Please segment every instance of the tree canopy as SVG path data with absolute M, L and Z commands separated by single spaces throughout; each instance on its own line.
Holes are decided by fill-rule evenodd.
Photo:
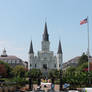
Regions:
M 3 61 L 0 61 L 0 75 L 3 77 L 9 77 L 11 75 L 11 71 L 12 69 L 9 64 Z
M 75 85 L 79 85 L 81 88 L 82 85 L 87 86 L 88 85 L 89 77 L 90 75 L 90 80 L 92 84 L 92 77 L 91 79 L 92 73 L 92 72 L 91 70 L 89 74 L 88 71 L 88 59 L 87 54 L 86 56 L 84 52 L 83 54 L 80 58 L 78 64 L 78 66 L 77 67 L 69 66 L 71 67 L 67 68 L 65 72 L 63 72 L 63 81 L 69 83 L 74 87 Z
M 14 76 L 25 77 L 26 70 L 24 66 L 20 65 L 16 65 L 18 66 L 14 67 L 12 72 L 16 75 Z
M 83 53 L 79 60 L 78 64 L 79 62 L 79 66 L 80 65 L 84 63 L 88 62 L 88 56 L 84 53 Z
M 32 69 L 28 72 L 27 76 L 32 77 L 34 79 L 36 79 L 42 76 L 42 74 L 40 70 L 41 69 Z

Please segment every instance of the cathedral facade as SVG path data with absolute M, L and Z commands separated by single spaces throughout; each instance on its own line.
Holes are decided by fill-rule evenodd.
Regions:
M 49 36 L 47 28 L 47 24 L 45 23 L 44 31 L 43 36 L 43 38 L 41 44 L 42 48 L 41 46 L 41 51 L 38 51 L 37 56 L 33 55 L 36 53 L 34 53 L 32 41 L 31 42 L 29 52 L 29 57 L 30 69 L 37 68 L 35 69 L 47 70 L 54 69 L 58 69 L 58 70 L 62 68 L 62 63 L 63 57 L 62 53 L 61 42 L 59 41 L 58 49 L 57 52 L 57 56 L 56 54 L 55 56 L 53 51 L 50 51 L 50 47 Z

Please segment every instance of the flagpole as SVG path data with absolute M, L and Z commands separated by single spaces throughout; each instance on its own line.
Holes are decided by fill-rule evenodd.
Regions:
M 88 77 L 89 81 L 88 81 L 90 85 L 90 77 L 89 79 L 90 75 L 89 77 L 90 69 L 90 64 L 89 59 L 90 55 L 90 51 L 89 47 L 90 49 L 89 45 L 90 47 L 89 42 L 90 44 L 89 39 L 89 20 L 87 15 L 87 18 L 81 21 L 80 20 L 80 25 L 87 23 L 87 34 L 88 46 L 87 50 L 88 62 Z
M 87 18 L 87 26 L 88 38 L 88 73 L 89 83 L 90 85 L 90 75 L 89 77 L 90 69 L 90 65 L 89 58 L 90 54 L 89 47 L 89 24 L 88 15 Z
M 90 70 L 89 67 L 90 69 L 89 62 L 89 24 L 88 15 L 87 18 L 87 25 L 88 37 L 88 73 Z

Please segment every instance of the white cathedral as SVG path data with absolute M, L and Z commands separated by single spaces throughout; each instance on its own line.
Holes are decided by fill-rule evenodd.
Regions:
M 33 68 L 37 69 L 46 70 L 47 71 L 51 69 L 58 69 L 58 70 L 62 68 L 62 62 L 63 58 L 61 44 L 60 40 L 59 43 L 57 54 L 56 57 L 53 52 L 54 51 L 50 51 L 50 47 L 49 36 L 47 28 L 47 23 L 45 23 L 45 26 L 43 35 L 43 39 L 41 45 L 42 45 L 41 50 L 40 52 L 39 50 L 37 56 L 34 55 L 34 53 L 32 41 L 31 42 L 29 52 L 29 57 L 30 69 L 34 69 Z

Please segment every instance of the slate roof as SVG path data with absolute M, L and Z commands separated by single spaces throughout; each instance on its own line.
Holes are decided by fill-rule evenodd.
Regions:
M 8 56 L 4 57 L 0 56 L 0 60 L 21 60 L 21 59 L 15 56 Z

